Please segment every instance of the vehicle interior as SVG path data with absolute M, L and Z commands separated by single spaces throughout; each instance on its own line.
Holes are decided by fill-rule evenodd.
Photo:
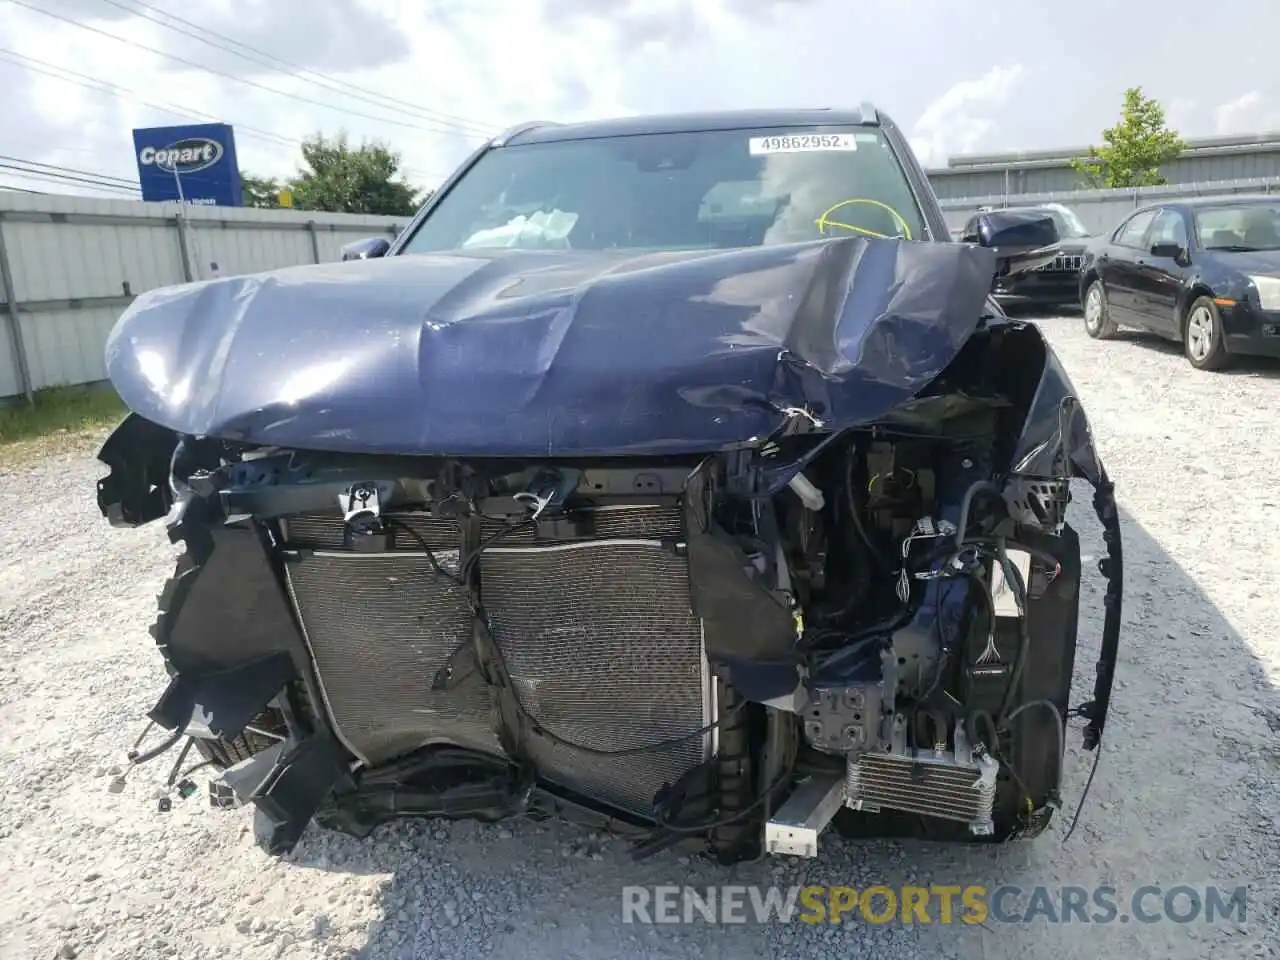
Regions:
M 625 250 L 723 249 L 808 241 L 827 236 L 922 238 L 924 222 L 899 162 L 880 132 L 870 128 L 856 134 L 856 149 L 818 152 L 787 152 L 753 155 L 747 144 L 761 132 L 741 130 L 634 136 L 520 145 L 490 151 L 444 196 L 402 252 L 407 254 L 481 248 Z
M 1274 250 L 1280 249 L 1280 205 L 1252 204 L 1199 209 L 1195 213 L 1199 243 L 1202 249 L 1235 251 Z

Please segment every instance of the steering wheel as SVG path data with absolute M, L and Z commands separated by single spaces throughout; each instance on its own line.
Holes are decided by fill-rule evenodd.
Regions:
M 903 216 L 891 206 L 883 202 L 869 198 L 851 198 L 836 203 L 823 212 L 815 221 L 820 233 L 825 234 L 827 228 L 835 228 L 878 239 L 889 239 L 894 236 L 851 224 L 838 219 L 833 219 L 833 215 L 846 209 L 861 205 L 871 206 L 887 212 L 899 229 L 897 236 L 909 240 L 913 239 L 909 225 Z

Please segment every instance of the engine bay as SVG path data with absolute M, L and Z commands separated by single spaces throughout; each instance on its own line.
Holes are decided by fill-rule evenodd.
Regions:
M 190 741 L 222 772 L 210 787 L 216 805 L 252 802 L 269 823 L 269 849 L 288 850 L 310 820 L 361 835 L 395 816 L 575 815 L 635 835 L 637 857 L 696 840 L 725 863 L 767 852 L 815 857 L 819 835 L 832 822 L 851 836 L 909 835 L 978 842 L 1038 834 L 1058 807 L 1067 717 L 1104 718 L 1094 705 L 1069 707 L 1080 577 L 1079 540 L 1065 521 L 1069 481 L 1001 474 L 996 413 L 986 409 L 929 436 L 897 426 L 780 436 L 762 448 L 701 456 L 543 461 L 352 456 L 184 440 L 165 465 L 171 497 L 123 499 L 105 477 L 99 497 L 126 524 L 167 505 L 171 538 L 186 545 L 154 629 L 172 678 L 150 719 Z

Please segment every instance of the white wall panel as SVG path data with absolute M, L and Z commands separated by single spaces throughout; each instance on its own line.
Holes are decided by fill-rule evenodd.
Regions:
M 187 217 L 186 250 L 191 279 L 206 279 L 214 262 L 222 277 L 314 262 L 317 248 L 322 262 L 338 260 L 342 244 L 371 235 L 391 236 L 409 219 L 309 212 L 190 206 L 62 196 L 44 196 L 0 191 L 0 216 L 31 384 L 24 385 L 11 343 L 10 317 L 0 305 L 0 398 L 50 386 L 95 382 L 105 377 L 103 352 L 107 336 L 131 296 L 159 287 L 183 283 L 187 280 L 177 216 Z M 307 222 L 316 222 L 315 245 Z

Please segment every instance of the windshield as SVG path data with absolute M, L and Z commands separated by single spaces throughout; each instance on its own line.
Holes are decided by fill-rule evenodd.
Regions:
M 1198 244 L 1201 248 L 1243 252 L 1280 249 L 1280 203 L 1256 202 L 1200 209 L 1195 211 Z
M 407 254 L 496 247 L 525 249 L 644 250 L 714 249 L 781 244 L 838 236 L 923 238 L 922 218 L 901 166 L 878 128 L 870 127 L 822 128 L 795 130 L 738 130 L 623 136 L 503 147 L 486 152 L 438 203 L 400 252 Z
M 1030 212 L 1041 215 L 1050 217 L 1053 221 L 1061 239 L 1076 239 L 1088 237 L 1089 233 L 1073 210 L 1063 206 L 1055 206 L 1042 208 L 1030 208 Z
M 1053 207 L 1048 210 L 1054 221 L 1061 238 L 1081 238 L 1089 236 L 1088 231 L 1072 209 L 1065 207 Z

